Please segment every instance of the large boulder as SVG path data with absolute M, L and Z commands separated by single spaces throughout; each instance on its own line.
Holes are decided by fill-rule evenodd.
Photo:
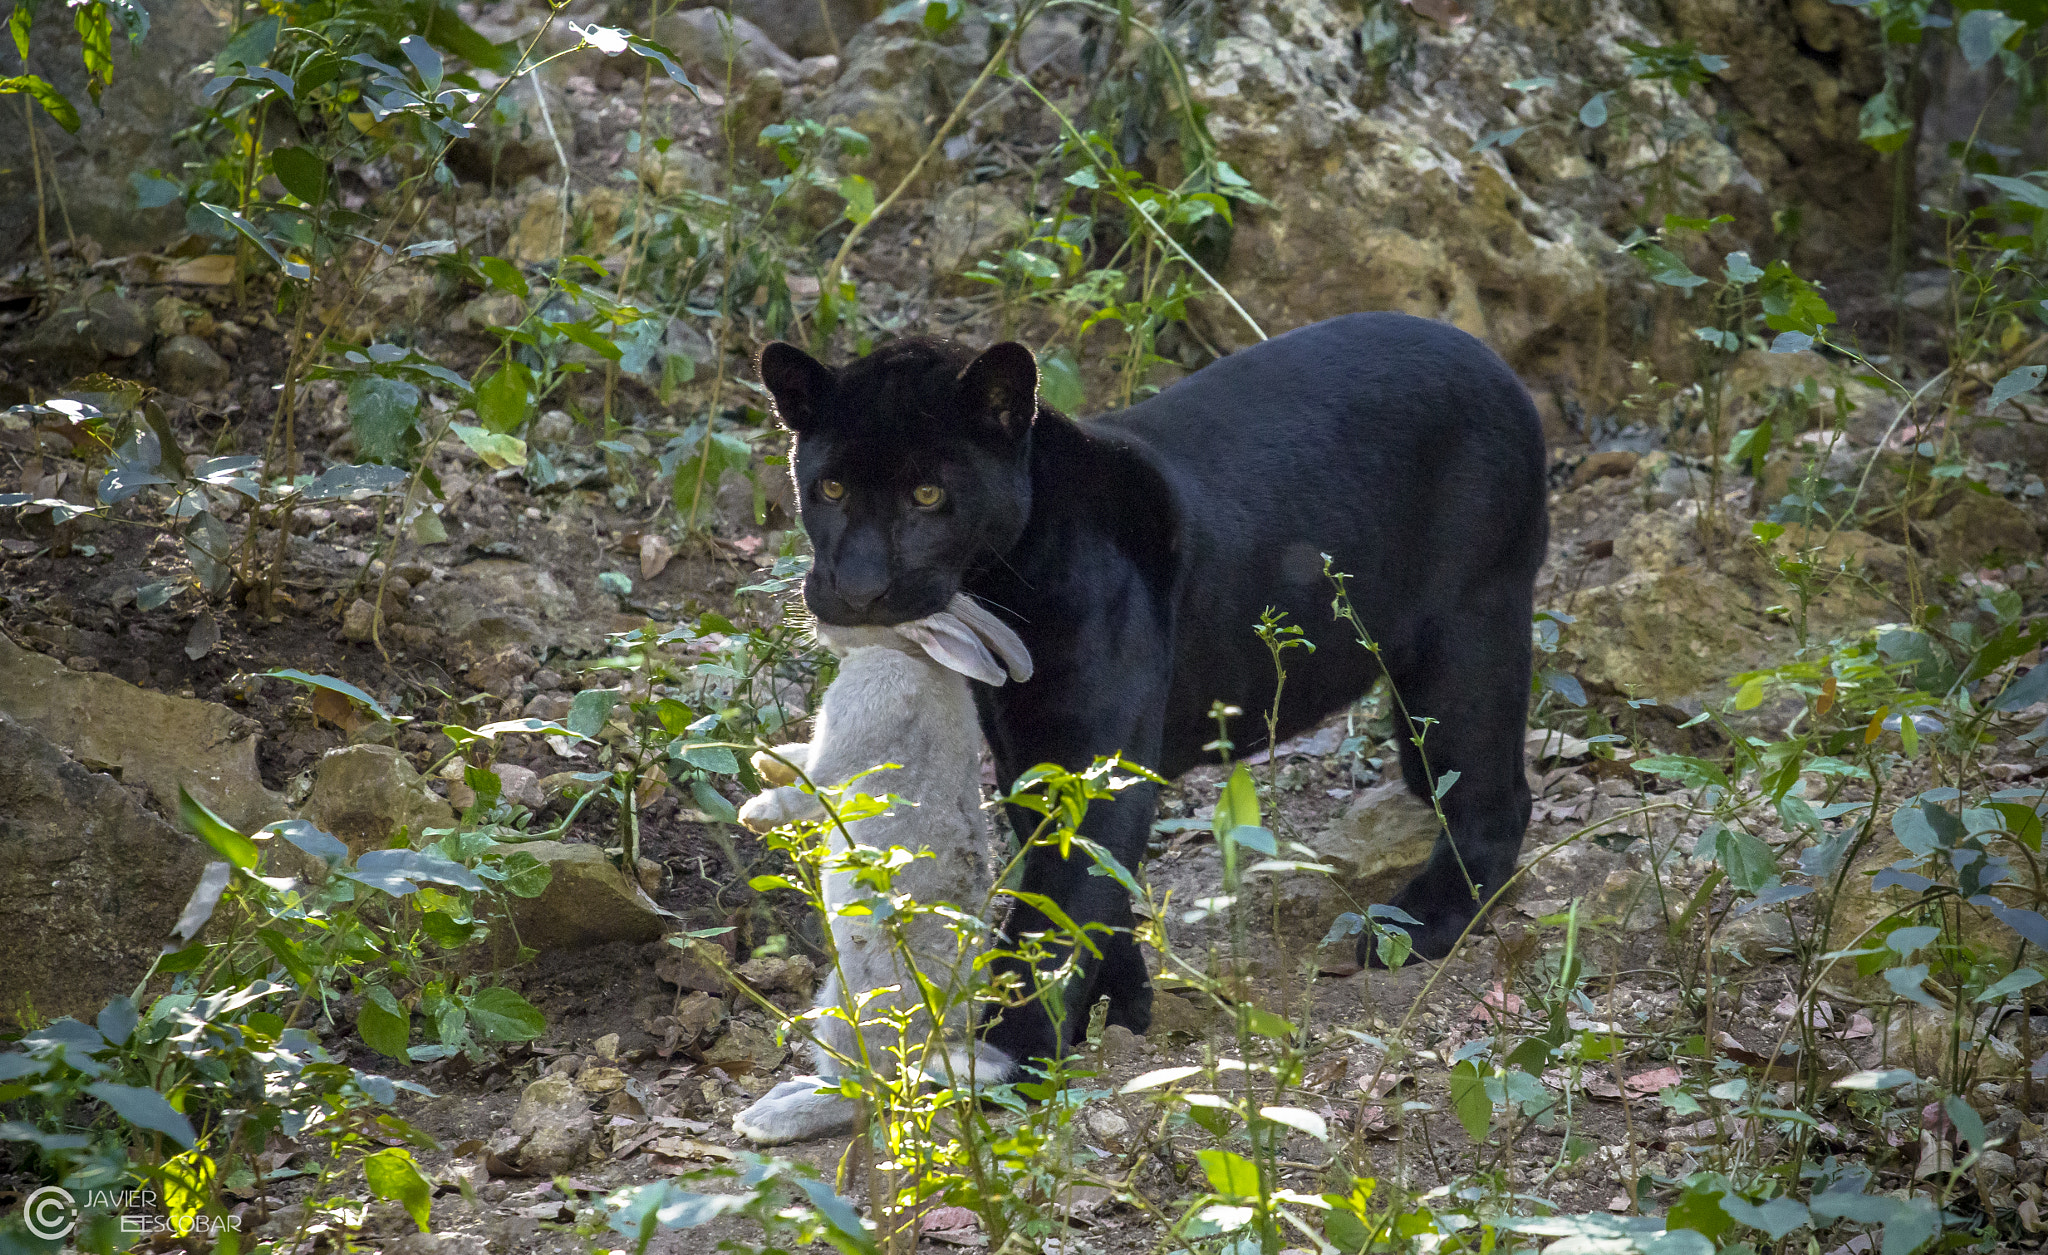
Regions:
M 167 939 L 211 854 L 204 844 L 145 811 L 114 778 L 85 769 L 28 726 L 0 712 L 0 919 L 0 1031 L 20 1027 L 10 1017 L 29 1011 L 42 1020 L 68 1015 L 89 1021 L 110 997 L 131 991 Z
M 1731 211 L 1738 219 L 1726 231 L 1761 248 L 1772 243 L 1769 205 L 1796 201 L 1808 216 L 1801 241 L 1881 241 L 1881 198 L 1867 195 L 1882 161 L 1857 141 L 1856 111 L 1884 82 L 1869 26 L 1848 10 L 1798 4 L 1802 18 L 1723 3 L 1660 10 L 1605 0 L 1567 7 L 1507 0 L 1482 19 L 1441 26 L 1406 6 L 1383 6 L 1380 26 L 1361 32 L 1355 7 L 1333 0 L 1279 0 L 1225 10 L 1213 57 L 1189 69 L 1192 95 L 1224 157 L 1274 203 L 1240 212 L 1223 280 L 1269 333 L 1358 309 L 1394 309 L 1448 320 L 1488 341 L 1534 386 L 1618 396 L 1655 291 L 1615 239 L 1642 217 L 1643 202 L 1680 188 L 1685 212 Z M 1673 20 L 1736 68 L 1681 97 L 1631 75 L 1633 58 L 1622 42 L 1670 46 L 1682 36 Z M 1206 311 L 1216 334 L 1241 347 L 1254 337 L 1234 315 L 1215 305 Z M 1590 129 L 1576 115 L 1589 96 L 1617 83 L 1603 103 L 1613 121 Z M 1808 25 L 1836 51 L 1827 62 L 1795 54 Z M 1672 343 L 1670 371 L 1686 371 L 1689 348 Z M 1554 82 L 1520 91 L 1505 85 L 1540 73 Z M 1523 130 L 1506 148 L 1477 140 L 1516 128 Z M 1640 137 L 1653 125 L 1666 137 L 1655 149 Z M 1361 35 L 1383 31 L 1389 38 L 1362 50 Z
M 771 35 L 745 17 L 728 14 L 717 8 L 705 7 L 673 12 L 656 21 L 654 38 L 675 52 L 684 69 L 696 80 L 723 90 L 729 75 L 735 88 L 746 83 L 756 71 L 768 68 L 787 81 L 794 81 L 800 74 L 796 59 L 778 45 Z
M 158 247 L 184 234 L 184 207 L 178 201 L 156 209 L 140 209 L 129 176 L 157 168 L 176 173 L 185 154 L 174 145 L 174 137 L 198 117 L 199 93 L 206 80 L 191 68 L 215 55 L 225 43 L 227 31 L 222 12 L 199 0 L 154 0 L 148 6 L 149 34 L 133 45 L 117 31 L 110 52 L 114 73 L 96 108 L 86 92 L 78 38 L 64 14 L 54 9 L 37 13 L 27 70 L 51 82 L 74 103 L 83 122 L 76 133 L 65 133 L 37 109 L 36 140 L 55 177 L 44 179 L 45 207 L 54 231 L 67 221 L 78 234 L 96 239 L 111 255 Z M 30 176 L 29 135 L 20 111 L 23 96 L 5 101 L 5 123 L 0 125 L 0 168 L 10 172 L 0 183 L 0 261 L 18 255 L 34 241 L 38 183 Z
M 353 855 L 387 847 L 395 833 L 406 828 L 415 845 L 426 827 L 451 827 L 456 817 L 448 802 L 435 793 L 403 754 L 389 746 L 364 744 L 345 747 L 327 753 L 315 767 L 312 787 L 300 809 L 300 817 L 344 841 Z
M 751 22 L 778 46 L 799 58 L 840 54 L 844 44 L 883 9 L 878 0 L 733 0 L 729 10 L 737 17 Z
M 988 26 L 977 20 L 962 21 L 939 40 L 929 37 L 913 20 L 871 23 L 845 45 L 842 74 L 808 113 L 832 124 L 849 126 L 867 136 L 871 146 L 866 156 L 844 161 L 845 168 L 868 177 L 881 189 L 891 188 L 910 170 L 946 111 L 934 109 L 933 101 L 954 101 L 977 74 L 986 56 Z M 944 177 L 946 162 L 934 159 L 921 173 L 921 178 L 936 183 Z
M 25 650 L 0 634 L 0 710 L 61 746 L 80 762 L 116 773 L 123 782 L 142 785 L 169 814 L 178 812 L 180 786 L 227 821 L 246 832 L 290 815 L 283 799 L 263 786 L 257 763 L 258 723 L 222 705 L 143 689 L 106 673 L 71 671 L 55 658 Z

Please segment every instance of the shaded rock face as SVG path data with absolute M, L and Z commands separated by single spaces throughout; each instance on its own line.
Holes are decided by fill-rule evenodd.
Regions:
M 1834 53 L 1802 57 L 1791 16 L 1733 4 L 1685 5 L 1671 21 L 1603 0 L 1567 7 L 1510 0 L 1489 17 L 1446 30 L 1419 18 L 1401 18 L 1415 58 L 1378 81 L 1358 48 L 1356 11 L 1328 0 L 1286 0 L 1233 10 L 1234 25 L 1207 66 L 1191 67 L 1191 88 L 1225 157 L 1275 204 L 1241 212 L 1223 279 L 1269 334 L 1357 309 L 1390 309 L 1445 319 L 1488 341 L 1534 386 L 1589 391 L 1617 386 L 1626 359 L 1607 350 L 1638 340 L 1654 289 L 1615 244 L 1664 188 L 1683 187 L 1687 211 L 1731 209 L 1739 219 L 1731 230 L 1768 243 L 1768 202 L 1808 205 L 1808 239 L 1883 240 L 1882 198 L 1868 195 L 1880 160 L 1857 140 L 1857 108 L 1882 86 L 1882 74 L 1852 11 L 1791 6 Z M 1666 45 L 1684 36 L 1731 61 L 1728 73 L 1685 97 L 1630 78 L 1631 56 L 1619 40 Z M 1595 130 L 1578 125 L 1574 113 L 1596 90 L 1610 90 L 1610 122 Z M 1228 310 L 1209 308 L 1212 325 L 1234 347 L 1251 343 L 1251 332 Z M 1473 150 L 1481 136 L 1514 127 L 1530 127 L 1511 147 Z M 1502 85 L 1538 72 L 1556 77 L 1557 86 L 1520 92 Z M 1642 136 L 1668 119 L 1673 137 L 1663 158 Z M 1734 107 L 1746 122 L 1722 129 L 1719 114 Z
M 193 66 L 212 57 L 226 42 L 227 26 L 202 0 L 163 0 L 149 4 L 150 31 L 140 45 L 131 45 L 117 27 L 111 53 L 115 72 L 97 110 L 86 92 L 78 43 L 67 16 L 55 10 L 37 14 L 27 71 L 43 76 L 71 99 L 83 120 L 77 134 L 67 134 L 37 110 L 36 138 L 61 187 L 63 209 L 78 234 L 97 239 L 110 255 L 157 247 L 184 234 L 184 208 L 179 202 L 149 211 L 139 208 L 128 176 L 153 167 L 176 171 L 180 157 L 170 138 L 197 117 L 198 92 L 207 80 L 192 73 Z M 36 189 L 30 166 L 28 135 L 17 96 L 8 98 L 0 114 L 0 168 L 10 172 L 0 183 L 0 256 L 10 256 L 35 239 Z M 53 238 L 61 238 L 63 220 L 46 170 L 47 207 Z
M 775 0 L 734 0 L 730 7 L 733 14 L 754 24 L 781 48 L 799 58 L 838 54 L 861 26 L 881 12 L 883 5 L 873 0 Z
M 289 816 L 284 801 L 263 786 L 256 762 L 258 724 L 221 705 L 143 689 L 108 674 L 70 671 L 54 658 L 24 650 L 0 635 L 0 710 L 61 746 L 88 766 L 116 771 L 124 782 L 143 785 L 168 813 L 177 813 L 179 786 L 244 832 Z
M 43 1020 L 68 1015 L 90 1022 L 110 997 L 131 991 L 167 938 L 211 854 L 203 843 L 144 811 L 116 780 L 73 763 L 54 744 L 21 723 L 0 713 L 0 920 L 0 1030 L 16 1028 L 13 1017 L 30 1009 Z

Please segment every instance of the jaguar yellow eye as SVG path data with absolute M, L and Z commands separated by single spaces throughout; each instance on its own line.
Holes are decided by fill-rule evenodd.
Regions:
M 819 489 L 821 494 L 825 499 L 833 501 L 841 500 L 845 496 L 846 490 L 842 482 L 831 479 L 820 480 Z
M 945 500 L 945 491 L 937 485 L 925 484 L 914 488 L 912 495 L 913 501 L 919 507 L 925 509 L 934 509 Z

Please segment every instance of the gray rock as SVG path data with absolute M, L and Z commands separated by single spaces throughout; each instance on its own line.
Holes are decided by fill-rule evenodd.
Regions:
M 883 188 L 892 187 L 906 174 L 928 143 L 936 122 L 932 101 L 956 99 L 977 74 L 983 62 L 987 25 L 979 20 L 967 20 L 939 39 L 931 38 L 911 23 L 871 24 L 845 44 L 841 74 L 808 113 L 833 124 L 849 126 L 867 136 L 871 146 L 867 156 L 843 162 L 846 170 L 864 175 Z M 950 163 L 934 158 L 919 177 L 935 184 L 944 178 Z
M 787 1056 L 787 1048 L 775 1038 L 774 1033 L 739 1020 L 734 1020 L 720 1039 L 704 1051 L 705 1063 L 733 1070 L 746 1070 L 758 1074 L 773 1072 Z
M 987 183 L 959 187 L 942 199 L 935 211 L 928 256 L 935 275 L 951 278 L 1023 236 L 1030 228 L 1030 218 L 1012 190 L 997 184 Z
M 596 846 L 536 840 L 518 847 L 551 868 L 552 881 L 542 895 L 532 899 L 512 898 L 507 903 L 520 942 L 544 951 L 577 949 L 617 941 L 642 943 L 658 939 L 664 930 L 665 914 L 647 897 L 636 880 L 622 871 Z
M 571 1076 L 558 1074 L 540 1078 L 525 1087 L 508 1127 L 493 1139 L 488 1151 L 493 1175 L 551 1176 L 573 1170 L 587 1160 L 598 1124 L 588 1095 L 579 1090 Z
M 168 813 L 177 813 L 180 785 L 235 827 L 248 831 L 290 816 L 284 801 L 263 786 L 256 760 L 258 723 L 224 706 L 138 688 L 110 674 L 72 672 L 54 658 L 24 650 L 0 635 L 0 710 L 63 747 L 81 763 L 118 772 L 122 782 L 145 786 Z
M 447 579 L 432 582 L 421 589 L 412 615 L 415 621 L 444 633 L 457 660 L 481 661 L 511 646 L 523 646 L 536 655 L 553 646 L 573 652 L 600 646 L 607 623 L 586 613 L 576 592 L 557 581 L 547 570 L 514 560 L 493 558 L 475 561 L 451 571 Z
M 1387 901 L 1428 858 L 1438 829 L 1433 811 L 1395 781 L 1363 791 L 1333 825 L 1306 842 L 1332 872 L 1257 873 L 1247 876 L 1241 909 L 1248 911 L 1254 951 L 1247 958 L 1253 975 L 1270 975 L 1311 958 L 1337 915 Z M 1215 847 L 1204 847 L 1177 861 L 1149 866 L 1147 875 L 1154 893 L 1181 905 L 1218 895 L 1221 871 Z M 1228 919 L 1220 914 L 1189 922 L 1178 905 L 1166 925 L 1175 951 L 1199 966 L 1205 953 L 1228 954 L 1231 945 Z M 1306 860 L 1299 852 L 1282 850 L 1281 858 Z
M 151 0 L 149 33 L 139 44 L 122 37 L 118 21 L 111 49 L 112 79 L 95 109 L 86 91 L 76 37 L 54 38 L 54 33 L 71 25 L 54 14 L 40 15 L 26 70 L 51 82 L 74 102 L 83 121 L 77 133 L 65 133 L 37 111 L 36 138 L 46 160 L 54 165 L 62 196 L 62 211 L 77 234 L 94 238 L 112 255 L 157 248 L 185 234 L 183 202 L 175 201 L 154 209 L 140 209 L 129 176 L 155 168 L 177 173 L 183 156 L 173 137 L 198 117 L 204 78 L 192 75 L 190 68 L 213 57 L 226 42 L 225 18 L 201 0 Z M 35 235 L 36 185 L 29 171 L 28 129 L 21 124 L 20 100 L 9 100 L 6 123 L 0 125 L 0 168 L 10 172 L 0 183 L 0 237 L 11 248 Z M 46 205 L 53 233 L 61 230 L 65 221 L 53 196 Z
M 140 352 L 150 341 L 151 333 L 147 314 L 140 305 L 106 288 L 81 299 L 69 301 L 52 313 L 20 349 L 23 358 L 46 377 L 62 379 L 84 374 L 110 359 L 126 359 Z
M 7 1017 L 0 1025 L 14 1029 L 13 1014 L 29 1008 L 42 1020 L 68 1015 L 90 1022 L 109 998 L 129 992 L 166 941 L 211 854 L 204 844 L 143 810 L 117 781 L 72 762 L 53 743 L 22 723 L 0 713 L 0 919 L 0 1005 Z
M 745 83 L 760 69 L 773 70 L 783 81 L 796 82 L 802 75 L 796 59 L 778 45 L 767 32 L 743 15 L 730 18 L 731 42 L 728 46 L 724 10 L 708 7 L 670 13 L 656 21 L 654 37 L 674 51 L 686 72 L 699 82 L 723 91 L 729 77 L 734 85 Z
M 377 745 L 354 745 L 329 752 L 315 765 L 312 787 L 298 815 L 342 840 L 354 854 L 387 847 L 399 829 L 407 829 L 415 845 L 425 827 L 451 827 L 456 816 L 447 801 L 435 794 L 407 757 L 392 747 Z
M 700 939 L 689 939 L 685 945 L 671 945 L 656 964 L 656 971 L 661 980 L 677 986 L 683 992 L 695 991 L 711 995 L 723 994 L 731 985 L 722 966 L 725 961 L 724 952 L 718 947 Z
M 195 336 L 185 334 L 172 337 L 156 354 L 157 375 L 160 386 L 175 395 L 190 396 L 197 392 L 219 388 L 227 383 L 231 375 L 229 364 L 207 343 Z
M 761 29 L 776 45 L 800 58 L 809 59 L 835 53 L 865 25 L 883 10 L 879 0 L 783 0 L 734 0 L 731 11 Z

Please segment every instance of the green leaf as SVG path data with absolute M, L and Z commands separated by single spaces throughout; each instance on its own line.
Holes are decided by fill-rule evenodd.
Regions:
M 1940 928 L 1930 925 L 1898 927 L 1885 936 L 1886 946 L 1902 957 L 1908 956 L 1937 940 L 1941 932 Z
M 295 669 L 285 668 L 262 673 L 265 677 L 283 678 L 309 687 L 325 689 L 338 693 L 360 704 L 386 722 L 395 722 L 397 717 L 363 689 L 348 682 L 331 676 L 311 674 Z
M 1215 1192 L 1228 1198 L 1256 1198 L 1259 1193 L 1259 1174 L 1257 1166 L 1249 1160 L 1232 1152 L 1214 1148 L 1197 1151 L 1197 1159 Z
M 246 871 L 255 870 L 259 860 L 259 849 L 252 840 L 232 827 L 191 796 L 181 784 L 179 788 L 180 816 L 189 828 L 203 839 L 221 857 L 236 867 Z
M 276 251 L 268 238 L 239 213 L 221 206 L 201 201 L 200 208 L 211 213 L 232 229 L 257 246 L 260 251 L 289 278 L 303 281 L 311 279 L 311 269 L 304 263 L 288 260 Z
M 604 727 L 618 699 L 620 690 L 614 688 L 595 688 L 581 690 L 572 700 L 570 711 L 562 722 L 571 732 L 584 737 L 593 737 Z
M 325 201 L 329 186 L 329 174 L 326 162 L 308 148 L 288 145 L 271 152 L 272 169 L 287 191 L 310 206 L 316 206 Z
M 416 35 L 409 35 L 400 40 L 399 48 L 418 72 L 422 80 L 430 90 L 438 88 L 441 82 L 444 70 L 441 56 L 426 39 Z
M 500 886 L 512 896 L 529 899 L 539 897 L 552 882 L 552 868 L 527 851 L 516 851 L 505 859 L 499 868 L 504 877 Z
M 1821 328 L 1835 323 L 1836 316 L 1817 287 L 1799 276 L 1784 261 L 1774 261 L 1766 268 L 1759 295 L 1769 329 L 1780 331 L 1795 330 L 1817 337 Z
M 512 361 L 505 364 L 476 388 L 476 410 L 483 427 L 492 433 L 509 434 L 518 430 L 529 418 L 533 410 L 531 395 L 533 380 L 531 371 L 521 363 Z
M 389 1147 L 363 1159 L 363 1168 L 371 1196 L 399 1202 L 415 1222 L 420 1232 L 428 1232 L 432 1189 L 428 1180 L 420 1171 L 409 1150 L 401 1147 Z
M 459 921 L 445 911 L 433 910 L 425 913 L 421 919 L 421 928 L 431 940 L 444 949 L 455 950 L 466 946 L 475 936 L 478 925 Z
M 1979 69 L 1991 61 L 2013 36 L 2025 29 L 2026 24 L 1995 9 L 1974 9 L 1962 15 L 1956 27 L 1956 42 L 1971 70 Z
M 1794 1229 L 1810 1223 L 1808 1208 L 1794 1199 L 1781 1197 L 1771 1199 L 1761 1204 L 1752 1204 L 1731 1192 L 1721 1196 L 1719 1206 L 1738 1223 L 1763 1231 L 1773 1242 L 1778 1241 Z
M 611 362 L 618 362 L 623 354 L 622 349 L 610 339 L 601 335 L 584 322 L 565 321 L 545 323 L 549 328 L 588 349 Z
M 1976 176 L 1979 180 L 1996 188 L 2005 193 L 2007 197 L 2036 208 L 2048 209 L 2048 189 L 2024 179 L 1997 175 L 1984 174 Z
M 1734 708 L 1739 711 L 1751 710 L 1760 705 L 1765 693 L 1764 679 L 1760 676 L 1755 676 L 1746 681 L 1738 690 L 1733 700 Z
M 1584 103 L 1578 113 L 1579 123 L 1588 128 L 1599 128 L 1608 121 L 1609 113 L 1607 102 L 1608 92 L 1599 92 Z
M 527 464 L 526 445 L 519 438 L 477 426 L 452 424 L 450 430 L 480 457 L 491 469 L 505 469 L 511 467 L 523 467 Z
M 409 452 L 418 443 L 417 422 L 421 401 L 420 390 L 411 383 L 379 376 L 362 376 L 351 382 L 347 394 L 347 406 L 359 456 L 373 461 L 394 464 L 405 460 Z
M 410 1031 L 410 1014 L 383 986 L 370 986 L 357 1016 L 356 1026 L 360 1038 L 374 1050 L 390 1058 L 406 1060 Z
M 16 48 L 18 57 L 25 65 L 29 56 L 29 41 L 32 25 L 33 11 L 29 0 L 16 0 L 8 25 Z
M 38 75 L 0 77 L 0 94 L 25 94 L 42 106 L 49 115 L 67 132 L 76 133 L 80 127 L 80 118 L 75 107 L 64 94 Z M 18 7 L 15 13 L 19 14 L 24 11 Z
M 1981 1002 L 1996 1002 L 2014 993 L 2041 983 L 2044 977 L 2032 967 L 2021 967 L 1985 989 L 1974 1001 Z
M 1741 285 L 1753 284 L 1764 276 L 1764 271 L 1754 266 L 1747 251 L 1738 251 L 1727 254 L 1724 264 L 1724 275 L 1731 282 Z
M 738 820 L 736 808 L 704 779 L 700 777 L 693 780 L 691 786 L 693 796 L 701 810 L 715 821 L 726 824 L 736 824 Z
M 857 174 L 848 174 L 839 180 L 837 191 L 846 203 L 842 214 L 847 220 L 857 225 L 867 222 L 875 213 L 877 201 L 873 184 L 866 178 Z
M 1644 264 L 1651 279 L 1655 282 L 1689 291 L 1708 282 L 1705 278 L 1692 272 L 1684 260 L 1676 254 L 1654 243 L 1645 243 L 1633 251 Z
M 1219 840 L 1238 827 L 1261 827 L 1260 806 L 1253 778 L 1245 766 L 1240 762 L 1229 777 L 1219 798 L 1213 814 L 1212 827 Z
M 2048 366 L 2032 365 L 2015 369 L 1998 380 L 1994 386 L 1989 402 L 1989 409 L 1995 410 L 2007 401 L 2036 389 L 2048 374 Z
M 547 1025 L 545 1015 L 512 989 L 494 986 L 480 991 L 468 1001 L 469 1016 L 486 1038 L 501 1041 L 525 1041 L 537 1039 L 546 1032 Z
M 1921 1005 L 1931 1011 L 1940 1012 L 1943 1006 L 1921 986 L 1929 972 L 1928 964 L 1923 964 L 1887 969 L 1882 974 L 1888 986 L 1898 995 Z
M 731 748 L 718 745 L 691 745 L 683 749 L 681 756 L 683 760 L 693 766 L 719 774 L 734 775 L 740 771 L 740 765 Z
M 1254 1034 L 1276 1040 L 1290 1040 L 1295 1036 L 1296 1026 L 1284 1017 L 1259 1007 L 1247 1007 L 1248 1026 Z
M 194 1148 L 197 1138 L 191 1122 L 156 1090 L 104 1082 L 97 1082 L 86 1086 L 86 1092 L 104 1102 L 126 1122 L 136 1127 L 164 1134 L 188 1149 Z
M 1473 1142 L 1484 1143 L 1490 1129 L 1493 1105 L 1487 1093 L 1483 1078 L 1472 1061 L 1467 1060 L 1458 1064 L 1451 1070 L 1448 1080 L 1451 1101 L 1455 1114 Z
M 1038 357 L 1040 373 L 1040 399 L 1047 405 L 1069 415 L 1079 412 L 1086 403 L 1086 397 L 1077 362 L 1071 349 L 1061 347 Z
M 1883 90 L 1866 102 L 1859 113 L 1859 139 L 1880 153 L 1890 153 L 1903 147 L 1911 136 L 1913 125 L 1900 108 L 1895 84 L 1888 80 Z
M 527 279 L 519 269 L 510 262 L 495 256 L 483 256 L 476 261 L 477 268 L 492 285 L 523 300 L 529 297 L 530 291 Z

